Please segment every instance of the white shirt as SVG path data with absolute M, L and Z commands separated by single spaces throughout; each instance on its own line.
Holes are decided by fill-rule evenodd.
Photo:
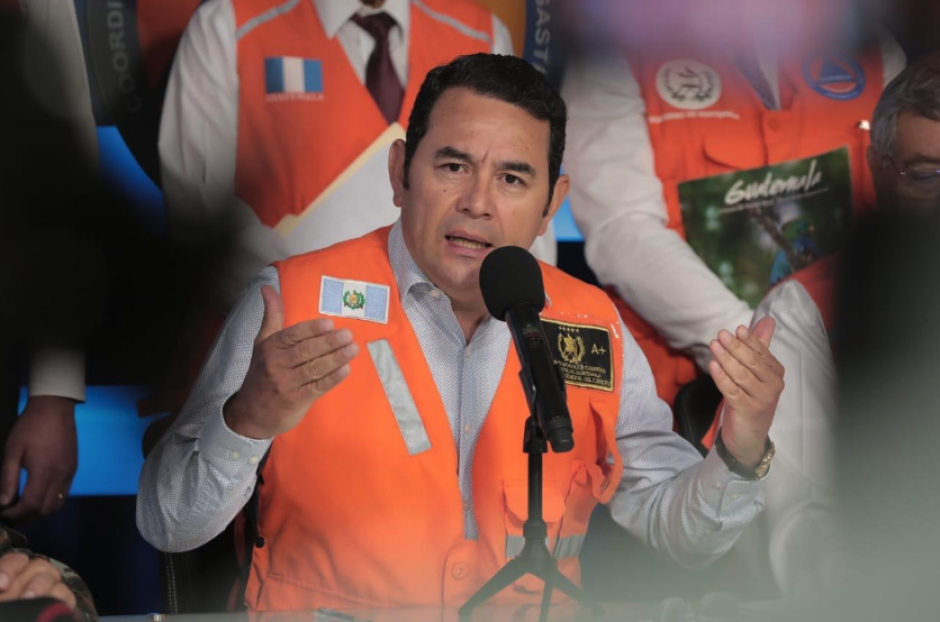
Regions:
M 212 270 L 215 279 L 211 298 L 218 308 L 227 311 L 253 276 L 270 262 L 319 248 L 391 223 L 398 217 L 392 205 L 392 191 L 387 176 L 387 148 L 378 153 L 332 197 L 339 207 L 327 211 L 319 208 L 307 228 L 288 239 L 261 223 L 249 207 L 235 197 L 239 78 L 236 63 L 237 52 L 234 11 L 231 0 L 209 0 L 197 10 L 185 32 L 176 55 L 165 98 L 159 141 L 162 176 L 170 234 L 177 240 L 198 248 L 222 234 L 230 236 L 235 249 Z M 381 11 L 389 13 L 398 23 L 390 32 L 389 45 L 393 64 L 402 83 L 407 84 L 411 2 L 407 0 L 386 0 L 378 11 L 364 6 L 359 0 L 311 0 L 328 37 L 338 37 L 359 80 L 364 83 L 365 69 L 376 42 L 349 18 L 356 14 L 366 15 Z M 494 15 L 492 51 L 499 54 L 513 54 L 512 41 L 504 24 Z M 541 259 L 555 263 L 555 235 L 550 231 L 536 242 L 535 252 Z M 345 216 L 343 229 L 324 224 Z M 348 205 L 360 206 L 356 214 L 350 215 Z M 220 233 L 219 226 L 231 228 Z
M 767 580 L 775 582 L 784 594 L 793 596 L 819 589 L 834 578 L 828 575 L 833 563 L 835 538 L 831 509 L 833 502 L 834 431 L 836 423 L 836 375 L 829 336 L 818 308 L 803 285 L 791 280 L 774 289 L 762 300 L 755 313 L 752 328 L 762 317 L 773 317 L 777 324 L 770 350 L 786 369 L 785 388 L 780 398 L 770 433 L 777 451 L 773 464 L 773 472 L 765 481 L 765 510 L 746 531 L 734 551 Z
M 137 525 L 144 538 L 161 551 L 184 551 L 200 546 L 222 531 L 246 503 L 255 487 L 257 464 L 273 441 L 248 439 L 232 432 L 225 423 L 222 412 L 225 402 L 239 389 L 247 373 L 255 338 L 264 315 L 260 288 L 266 284 L 279 290 L 279 275 L 275 267 L 268 267 L 253 281 L 228 318 L 179 417 L 149 455 L 142 470 L 138 496 Z M 642 541 L 688 566 L 702 566 L 725 553 L 762 507 L 760 482 L 746 481 L 730 472 L 714 450 L 703 460 L 691 445 L 672 431 L 672 412 L 657 396 L 650 369 L 641 350 L 621 322 L 624 353 L 619 412 L 616 426 L 617 448 L 623 459 L 623 476 L 609 507 L 615 520 Z M 407 250 L 399 221 L 391 230 L 388 245 L 390 262 L 406 317 L 413 328 L 447 412 L 460 464 L 454 481 L 467 503 L 464 519 L 465 539 L 476 540 L 478 536 L 472 502 L 472 464 L 476 444 L 503 374 L 511 339 L 507 325 L 490 317 L 482 323 L 468 344 L 454 314 L 448 297 L 421 272 Z M 351 363 L 354 371 L 373 364 L 364 352 Z
M 74 2 L 59 0 L 20 0 L 20 6 L 28 25 L 36 30 L 51 47 L 64 82 L 60 91 L 66 95 L 62 101 L 43 101 L 55 114 L 68 120 L 76 131 L 76 137 L 87 156 L 87 161 L 97 168 L 98 158 L 97 130 L 93 113 L 88 77 L 85 67 L 83 50 Z M 33 348 L 30 353 L 29 374 L 29 396 L 59 396 L 81 401 L 85 400 L 85 363 L 83 349 L 76 347 L 46 345 Z
M 752 309 L 732 293 L 678 234 L 666 227 L 668 219 L 662 184 L 655 172 L 654 156 L 648 130 L 645 105 L 640 88 L 623 54 L 600 61 L 569 66 L 562 92 L 569 108 L 568 143 L 564 167 L 572 179 L 571 206 L 576 221 L 585 238 L 586 260 L 602 283 L 613 285 L 641 316 L 648 319 L 674 348 L 689 352 L 704 371 L 712 357 L 707 345 L 720 330 L 751 323 Z M 882 33 L 885 85 L 900 73 L 906 63 L 903 51 L 887 32 Z M 764 60 L 759 63 L 779 102 L 779 83 L 775 63 Z

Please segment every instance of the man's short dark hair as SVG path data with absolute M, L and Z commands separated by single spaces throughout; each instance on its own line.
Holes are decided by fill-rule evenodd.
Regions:
M 555 184 L 559 176 L 565 147 L 567 114 L 566 105 L 559 94 L 542 74 L 526 61 L 514 56 L 479 53 L 460 56 L 448 64 L 436 67 L 428 73 L 420 89 L 410 116 L 406 137 L 406 145 L 404 167 L 404 182 L 407 187 L 410 162 L 420 142 L 427 133 L 431 112 L 441 95 L 447 90 L 453 88 L 465 88 L 477 94 L 518 106 L 537 119 L 550 122 L 549 146 L 549 201 L 552 196 Z

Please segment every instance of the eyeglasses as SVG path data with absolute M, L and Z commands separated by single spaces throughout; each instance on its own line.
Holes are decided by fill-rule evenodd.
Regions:
M 935 196 L 940 190 L 940 165 L 936 164 L 920 163 L 914 164 L 901 168 L 892 155 L 882 153 L 883 159 L 882 169 L 889 162 L 901 179 L 902 186 L 912 194 L 923 196 L 928 195 Z

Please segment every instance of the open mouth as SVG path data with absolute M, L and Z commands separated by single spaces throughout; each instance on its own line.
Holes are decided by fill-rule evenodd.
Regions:
M 493 246 L 489 243 L 477 240 L 474 240 L 459 236 L 453 235 L 448 235 L 444 237 L 451 243 L 457 246 L 469 249 L 476 250 L 485 249 Z

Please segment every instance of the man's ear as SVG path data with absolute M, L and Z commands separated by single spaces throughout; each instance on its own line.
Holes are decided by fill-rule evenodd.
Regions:
M 402 207 L 404 194 L 407 190 L 405 176 L 404 166 L 405 160 L 405 143 L 403 139 L 398 139 L 390 146 L 388 165 L 389 173 L 389 177 L 393 190 L 393 201 L 395 206 Z
M 563 174 L 556 180 L 552 197 L 547 209 L 544 213 L 540 230 L 538 235 L 543 235 L 547 229 L 551 220 L 560 208 L 568 194 L 570 189 L 570 179 L 568 175 Z

